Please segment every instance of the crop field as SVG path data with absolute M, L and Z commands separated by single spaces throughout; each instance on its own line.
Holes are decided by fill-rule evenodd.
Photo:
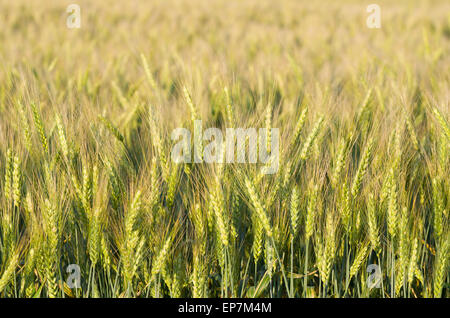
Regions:
M 378 1 L 380 27 L 370 26 L 369 2 L 352 0 L 336 1 L 252 0 L 52 1 L 0 0 L 0 298 L 62 297 L 247 298 L 398 298 L 446 298 L 450 297 L 450 2 L 444 0 Z

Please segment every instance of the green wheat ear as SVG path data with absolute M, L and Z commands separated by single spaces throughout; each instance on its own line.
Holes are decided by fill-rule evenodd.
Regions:
M 6 265 L 5 269 L 3 273 L 0 277 L 0 295 L 2 292 L 12 279 L 14 275 L 15 270 L 16 270 L 19 263 L 19 253 L 17 252 L 16 251 L 8 261 Z
M 14 205 L 18 208 L 21 202 L 22 194 L 22 192 L 21 194 L 22 188 L 22 173 L 21 168 L 20 161 L 18 156 L 14 156 L 13 165 L 13 180 L 12 184 L 13 194 Z
M 292 144 L 294 144 L 298 139 L 301 133 L 305 123 L 308 111 L 308 107 L 305 107 L 302 111 L 295 127 L 294 134 L 292 138 Z
M 293 239 L 296 235 L 298 230 L 299 214 L 299 197 L 298 190 L 296 186 L 294 186 L 292 190 L 291 197 L 290 207 L 291 225 L 291 231 L 292 229 L 291 235 Z
M 158 254 L 152 267 L 151 277 L 152 275 L 153 279 L 162 269 L 167 259 L 170 248 L 172 242 L 171 237 L 167 238 L 164 244 Z
M 362 181 L 367 172 L 371 156 L 373 151 L 374 143 L 373 139 L 371 138 L 370 138 L 365 149 L 359 166 L 355 177 L 352 185 L 351 192 L 353 198 L 355 198 L 359 193 L 361 189 L 361 187 Z
M 129 209 L 125 216 L 124 223 L 124 240 L 121 249 L 121 254 L 123 262 L 123 268 L 124 274 L 123 276 L 125 285 L 129 288 L 135 275 L 136 271 L 140 264 L 145 244 L 145 240 L 143 236 L 141 236 L 140 230 L 137 226 L 137 221 L 141 213 L 142 205 L 141 195 L 142 196 L 141 191 L 137 191 L 132 201 Z
M 41 115 L 38 109 L 36 104 L 33 101 L 31 104 L 31 109 L 32 109 L 35 127 L 37 131 L 40 138 L 41 145 L 43 149 L 44 154 L 48 154 L 48 143 L 47 138 L 45 134 L 44 127 L 42 121 Z
M 259 259 L 260 259 L 262 251 L 264 235 L 264 229 L 261 223 L 258 218 L 255 216 L 253 218 L 252 216 L 253 237 L 252 251 L 253 257 L 256 263 Z
M 440 184 L 440 180 L 438 178 L 434 178 L 432 181 L 433 204 L 434 218 L 433 223 L 434 231 L 437 241 L 441 239 L 443 231 L 443 219 L 444 203 L 443 194 L 441 190 Z
M 373 195 L 371 194 L 369 195 L 368 208 L 368 219 L 369 233 L 369 237 L 372 249 L 378 253 L 380 252 L 379 247 L 380 249 L 380 237 L 379 230 L 377 222 L 376 209 L 376 203 Z
M 306 161 L 309 156 L 310 156 L 312 147 L 314 146 L 314 142 L 319 133 L 321 128 L 324 121 L 324 116 L 320 116 L 313 127 L 304 144 L 300 154 L 300 159 Z
M 58 297 L 59 287 L 58 287 L 56 270 L 58 262 L 58 249 L 60 237 L 59 228 L 60 224 L 58 223 L 60 222 L 57 209 L 47 198 L 44 204 L 44 218 L 45 232 L 47 236 L 47 241 L 45 247 L 44 257 L 45 275 L 47 282 L 47 289 L 49 298 L 54 298 Z
M 332 186 L 337 187 L 345 162 L 345 159 L 347 147 L 347 141 L 345 140 L 341 140 L 338 151 L 336 162 L 333 170 L 332 177 Z
M 67 141 L 65 130 L 60 117 L 57 115 L 55 119 L 57 127 L 59 140 L 60 144 L 61 150 L 65 158 L 70 161 L 71 160 L 69 151 L 69 147 Z
M 218 234 L 221 239 L 221 243 L 226 247 L 228 246 L 229 242 L 228 236 L 229 238 L 228 228 L 225 224 L 229 223 L 225 221 L 224 204 L 224 199 L 222 189 L 219 181 L 217 179 L 215 187 L 214 192 L 211 193 L 210 198 L 213 209 L 214 214 L 216 223 L 215 222 L 215 227 L 218 231 Z
M 398 223 L 399 218 L 398 215 L 398 198 L 397 185 L 393 177 L 395 174 L 391 168 L 390 176 L 390 180 L 391 186 L 389 190 L 389 195 L 387 223 L 388 231 L 393 240 L 397 235 Z
M 435 107 L 433 108 L 433 112 L 437 119 L 448 141 L 450 142 L 450 127 L 444 117 L 439 110 Z
M 440 298 L 443 290 L 445 279 L 446 274 L 448 274 L 448 264 L 449 258 L 450 242 L 449 235 L 445 241 L 441 243 L 441 246 L 436 256 L 434 271 L 433 283 L 433 294 L 435 298 Z
M 311 237 L 313 233 L 314 229 L 316 216 L 317 212 L 317 206 L 318 192 L 319 190 L 317 186 L 318 185 L 314 186 L 309 196 L 307 211 L 306 221 L 305 226 L 305 238 L 307 242 Z
M 25 146 L 29 153 L 32 153 L 32 141 L 31 130 L 28 121 L 27 116 L 25 112 L 25 108 L 19 99 L 17 102 L 19 115 L 21 120 L 22 129 L 25 141 Z
M 75 41 L 59 60 L 54 58 L 55 40 L 72 34 L 48 29 L 59 15 L 47 15 L 48 23 L 39 23 L 40 37 L 29 31 L 18 6 L 5 7 L 10 19 L 0 19 L 0 28 L 17 32 L 2 32 L 2 68 L 0 84 L 0 298 L 181 297 L 243 298 L 304 297 L 392 297 L 421 298 L 449 296 L 449 206 L 450 132 L 448 102 L 449 83 L 447 50 L 450 23 L 443 0 L 424 2 L 422 15 L 414 14 L 403 33 L 396 34 L 391 27 L 370 39 L 380 55 L 395 62 L 382 67 L 364 41 L 353 41 L 352 50 L 341 50 L 341 43 L 332 36 L 364 38 L 350 9 L 346 28 L 328 32 L 325 41 L 307 28 L 295 28 L 297 11 L 316 30 L 320 19 L 307 14 L 338 5 L 328 1 L 325 6 L 300 2 L 281 0 L 279 6 L 258 11 L 257 21 L 248 13 L 254 5 L 243 1 L 224 8 L 225 0 L 213 0 L 213 5 L 205 7 L 199 20 L 195 1 L 186 2 L 183 8 L 140 1 L 134 6 L 115 6 L 109 10 L 100 10 L 83 25 L 84 41 Z M 273 143 L 272 127 L 279 127 L 279 171 L 275 174 L 266 174 L 271 163 L 173 163 L 171 157 L 173 128 L 187 128 L 191 134 L 190 148 L 199 160 L 206 141 L 199 137 L 202 130 L 219 126 L 226 146 L 226 128 L 266 128 L 268 133 L 265 144 L 256 143 L 270 152 Z M 368 288 L 366 266 L 377 263 L 382 274 L 379 288 Z M 70 263 L 80 266 L 81 288 L 70 288 L 67 270 Z M 125 46 L 116 44 L 131 31 L 139 52 L 137 57 Z M 78 57 L 94 52 L 100 39 L 102 50 L 79 63 Z M 224 27 L 224 16 L 239 16 L 230 27 Z M 385 11 L 386 25 L 391 24 L 397 16 Z M 184 15 L 177 29 L 169 18 Z M 27 17 L 39 21 L 39 12 L 27 11 Z M 12 49 L 19 38 L 22 44 L 20 54 Z M 397 51 L 408 52 L 407 58 L 397 59 Z M 225 158 L 227 148 L 222 147 L 218 158 Z M 241 46 L 243 28 L 250 26 Z M 151 23 L 155 22 L 150 31 L 139 32 Z M 413 8 L 404 1 L 397 8 Z M 117 16 L 136 17 L 122 22 Z M 282 37 L 282 46 L 270 40 Z M 310 54 L 320 47 L 322 54 Z M 432 23 L 423 23 L 425 14 Z M 147 22 L 147 12 L 155 12 Z
M 144 69 L 147 79 L 150 85 L 155 92 L 157 91 L 157 85 L 151 72 L 147 61 L 144 54 L 141 53 L 140 58 L 141 56 L 141 59 Z
M 5 176 L 4 187 L 4 191 L 5 197 L 8 201 L 11 200 L 12 189 L 13 169 L 13 153 L 11 149 L 7 149 L 6 160 Z
M 119 141 L 124 144 L 125 143 L 125 139 L 124 137 L 118 129 L 110 120 L 105 117 L 101 115 L 97 115 L 100 120 L 115 138 Z
M 131 109 L 129 104 L 127 100 L 123 94 L 122 91 L 115 81 L 112 82 L 112 87 L 119 101 L 123 108 L 127 110 Z
M 189 109 L 191 113 L 191 120 L 193 124 L 194 122 L 194 121 L 199 119 L 198 112 L 198 111 L 192 100 L 191 95 L 186 87 L 183 87 L 183 93 L 185 100 L 189 107 Z
M 350 268 L 349 275 L 349 279 L 356 275 L 356 274 L 361 267 L 367 256 L 369 249 L 369 244 L 364 244 L 363 246 L 359 248 L 358 252 Z
M 254 186 L 250 180 L 246 177 L 245 178 L 245 185 L 248 192 L 249 197 L 257 217 L 258 217 L 261 222 L 266 234 L 269 238 L 273 236 L 271 235 L 273 234 L 269 219 L 263 207 L 259 197 L 256 192 L 256 190 Z
M 225 86 L 224 91 L 226 99 L 226 115 L 228 127 L 235 127 L 234 111 L 233 108 L 232 102 L 230 97 L 228 88 L 226 87 Z

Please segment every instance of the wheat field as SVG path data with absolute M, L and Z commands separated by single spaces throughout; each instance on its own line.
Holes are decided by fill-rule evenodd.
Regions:
M 449 258 L 450 244 L 450 4 L 446 1 L 376 1 L 381 9 L 381 29 L 366 26 L 368 2 L 360 1 L 227 0 L 77 1 L 81 9 L 81 28 L 67 28 L 67 7 L 73 1 L 0 1 L 0 297 L 203 297 L 311 297 L 447 298 L 450 294 Z M 175 163 L 171 158 L 173 129 L 183 127 L 192 130 L 195 120 L 202 120 L 203 127 L 279 128 L 279 171 L 264 175 L 262 163 Z

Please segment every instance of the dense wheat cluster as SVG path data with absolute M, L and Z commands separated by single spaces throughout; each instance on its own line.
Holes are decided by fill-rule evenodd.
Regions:
M 68 1 L 0 1 L 0 297 L 449 297 L 450 125 L 450 4 L 445 1 L 381 1 L 381 29 L 367 28 L 367 3 L 356 1 L 158 1 L 77 1 L 81 8 L 81 29 L 66 27 Z M 173 128 L 183 127 L 192 130 L 194 120 L 202 120 L 203 128 L 280 128 L 279 171 L 265 175 L 262 163 L 175 163 L 171 158 Z M 73 267 L 80 266 L 80 286 L 73 288 Z

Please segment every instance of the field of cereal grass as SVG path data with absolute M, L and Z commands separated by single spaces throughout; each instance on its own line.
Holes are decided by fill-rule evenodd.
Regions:
M 449 297 L 450 123 L 450 4 L 446 1 L 377 1 L 381 9 L 381 28 L 367 28 L 367 3 L 357 1 L 230 0 L 109 1 L 80 1 L 81 27 L 72 29 L 66 26 L 68 1 L 0 1 L 0 297 L 421 297 Z M 193 131 L 195 120 L 202 120 L 202 129 L 217 127 L 225 134 L 226 128 L 279 128 L 278 171 L 265 175 L 263 163 L 175 163 L 171 155 L 176 140 L 170 137 L 176 127 Z M 79 288 L 74 288 L 69 276 L 74 264 L 80 271 Z

